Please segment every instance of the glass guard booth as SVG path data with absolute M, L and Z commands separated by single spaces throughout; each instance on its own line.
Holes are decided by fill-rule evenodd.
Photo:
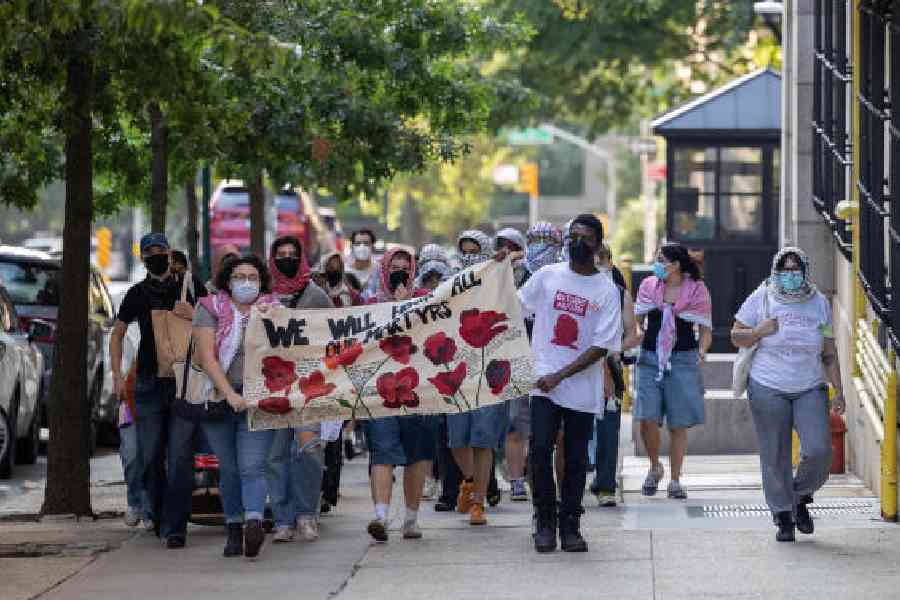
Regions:
M 780 77 L 770 69 L 750 74 L 658 118 L 652 124 L 654 133 L 665 138 L 667 150 L 666 238 L 683 244 L 691 250 L 703 252 L 704 275 L 712 297 L 714 335 L 712 352 L 735 352 L 728 338 L 734 315 L 742 302 L 768 275 L 772 258 L 777 250 L 779 207 L 781 86 Z

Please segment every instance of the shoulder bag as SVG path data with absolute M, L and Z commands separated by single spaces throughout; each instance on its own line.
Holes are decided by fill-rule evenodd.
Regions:
M 174 406 L 175 412 L 182 418 L 194 421 L 208 421 L 221 420 L 231 413 L 231 409 L 226 400 L 218 398 L 219 394 L 217 389 L 211 379 L 202 368 L 193 361 L 194 340 L 190 339 L 185 359 L 174 362 L 173 369 L 176 382 L 176 400 Z
M 759 342 L 749 347 L 739 349 L 738 354 L 733 365 L 732 390 L 736 397 L 740 397 L 747 390 L 753 359 L 758 348 Z M 769 319 L 768 299 L 769 293 L 767 289 L 763 292 L 763 301 L 762 320 Z
M 151 310 L 151 317 L 156 349 L 158 370 L 158 377 L 165 378 L 171 378 L 175 376 L 173 365 L 176 361 L 183 360 L 187 353 L 191 336 L 192 322 L 179 316 L 170 310 Z M 180 297 L 180 302 L 186 302 L 188 287 L 192 281 L 192 276 L 189 270 L 185 274 Z

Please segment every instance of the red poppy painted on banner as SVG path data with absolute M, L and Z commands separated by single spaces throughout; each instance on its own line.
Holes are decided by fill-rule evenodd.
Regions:
M 453 371 L 441 372 L 434 376 L 428 379 L 442 395 L 453 397 L 455 395 L 464 382 L 467 372 L 467 363 L 461 362 Z
M 322 372 L 315 370 L 307 377 L 299 377 L 299 383 L 300 389 L 305 398 L 305 403 L 309 403 L 313 399 L 330 394 L 337 386 L 333 383 L 326 383 L 325 378 Z
M 269 356 L 262 359 L 262 374 L 265 379 L 265 386 L 271 392 L 275 392 L 289 389 L 298 378 L 295 371 L 295 363 L 293 362 L 284 360 L 276 356 Z
M 511 365 L 509 360 L 501 360 L 495 359 L 489 363 L 485 371 L 485 376 L 493 394 L 500 395 L 503 390 L 509 383 L 511 376 Z
M 446 365 L 453 361 L 457 350 L 457 346 L 455 340 L 447 335 L 443 332 L 439 332 L 428 337 L 424 344 L 424 354 L 434 365 Z
M 383 405 L 387 408 L 395 409 L 404 406 L 413 408 L 419 405 L 419 399 L 414 390 L 419 385 L 419 376 L 413 367 L 407 367 L 395 373 L 385 373 L 377 378 L 377 391 L 384 400 Z
M 357 342 L 354 342 L 342 348 L 338 353 L 325 357 L 324 362 L 328 369 L 334 370 L 340 367 L 348 367 L 354 364 L 364 350 L 363 345 Z
M 269 397 L 259 401 L 258 406 L 259 409 L 272 414 L 282 415 L 291 411 L 292 407 L 287 397 Z
M 507 321 L 508 315 L 494 311 L 481 311 L 477 309 L 469 309 L 460 313 L 460 323 L 459 332 L 461 337 L 473 348 L 484 348 L 497 336 L 507 330 L 509 326 L 498 324 Z
M 379 344 L 381 349 L 396 361 L 402 364 L 409 364 L 412 355 L 416 353 L 419 349 L 413 344 L 411 336 L 392 336 L 382 340 Z

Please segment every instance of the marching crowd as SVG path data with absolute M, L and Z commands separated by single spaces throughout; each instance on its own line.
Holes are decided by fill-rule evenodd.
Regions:
M 145 235 L 139 244 L 148 277 L 130 288 L 121 303 L 110 344 L 113 376 L 120 399 L 121 455 L 128 485 L 126 523 L 133 527 L 142 522 L 172 549 L 185 547 L 191 506 L 194 452 L 204 445 L 219 459 L 219 489 L 227 532 L 224 556 L 257 557 L 265 540 L 264 517 L 271 508 L 275 543 L 319 539 L 319 516 L 338 502 L 342 445 L 349 458 L 355 454 L 354 437 L 367 443 L 374 515 L 366 531 L 376 542 L 386 542 L 395 467 L 404 466 L 402 538 L 422 538 L 417 516 L 423 498 L 435 499 L 434 510 L 465 513 L 473 527 L 487 525 L 486 506 L 501 501 L 495 474 L 501 448 L 512 501 L 533 501 L 535 551 L 588 550 L 579 525 L 591 462 L 595 474 L 589 488 L 601 506 L 616 506 L 620 406 L 625 389 L 624 364 L 637 348 L 634 415 L 651 462 L 641 492 L 654 496 L 665 474 L 660 458 L 661 425 L 668 427 L 670 437 L 668 498 L 685 499 L 689 493 L 681 478 L 689 428 L 704 423 L 704 391 L 701 367 L 712 341 L 712 305 L 700 267 L 684 246 L 666 242 L 658 251 L 651 275 L 642 280 L 634 299 L 606 244 L 602 224 L 595 216 L 582 213 L 561 229 L 547 222 L 535 224 L 525 233 L 505 228 L 492 237 L 479 230 L 463 231 L 452 253 L 433 243 L 414 251 L 398 247 L 375 257 L 376 234 L 365 229 L 352 233 L 350 254 L 327 253 L 311 268 L 301 242 L 291 236 L 275 239 L 266 260 L 230 246 L 217 248 L 211 280 L 203 285 L 187 271 L 186 261 L 159 232 Z M 529 396 L 449 415 L 404 415 L 341 423 L 315 423 L 294 429 L 250 430 L 243 396 L 244 332 L 252 308 L 278 305 L 311 310 L 404 300 L 426 294 L 459 270 L 488 260 L 513 260 L 515 283 L 535 359 L 536 381 Z M 806 506 L 827 478 L 830 461 L 827 382 L 834 386 L 833 408 L 844 410 L 828 302 L 809 280 L 809 261 L 799 248 L 786 248 L 775 257 L 771 275 L 746 301 L 736 315 L 732 339 L 744 352 L 751 408 L 760 441 L 764 492 L 777 523 L 779 540 L 793 540 L 794 527 L 811 534 L 813 525 Z M 216 386 L 218 401 L 190 405 L 177 393 L 172 364 L 160 347 L 165 323 L 181 321 L 191 330 L 188 356 Z M 122 346 L 127 327 L 135 321 L 141 333 L 137 357 L 129 371 L 122 370 Z M 790 464 L 791 427 L 800 433 L 804 455 L 796 476 Z

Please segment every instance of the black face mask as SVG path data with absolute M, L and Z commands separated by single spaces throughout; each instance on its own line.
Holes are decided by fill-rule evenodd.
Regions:
M 397 289 L 401 284 L 405 286 L 407 285 L 409 278 L 409 274 L 405 271 L 395 271 L 390 274 L 389 282 L 389 286 L 392 291 Z
M 145 258 L 144 263 L 148 272 L 153 275 L 159 277 L 166 273 L 169 267 L 169 256 L 166 254 L 157 254 Z
M 570 258 L 575 262 L 579 264 L 587 264 L 592 261 L 594 252 L 590 245 L 583 238 L 579 238 L 576 240 L 570 241 L 568 246 Z
M 326 271 L 326 279 L 330 287 L 335 287 L 340 283 L 342 274 L 338 271 Z
M 275 259 L 275 265 L 278 270 L 288 278 L 293 278 L 298 272 L 300 264 L 300 259 L 296 257 L 281 257 Z

